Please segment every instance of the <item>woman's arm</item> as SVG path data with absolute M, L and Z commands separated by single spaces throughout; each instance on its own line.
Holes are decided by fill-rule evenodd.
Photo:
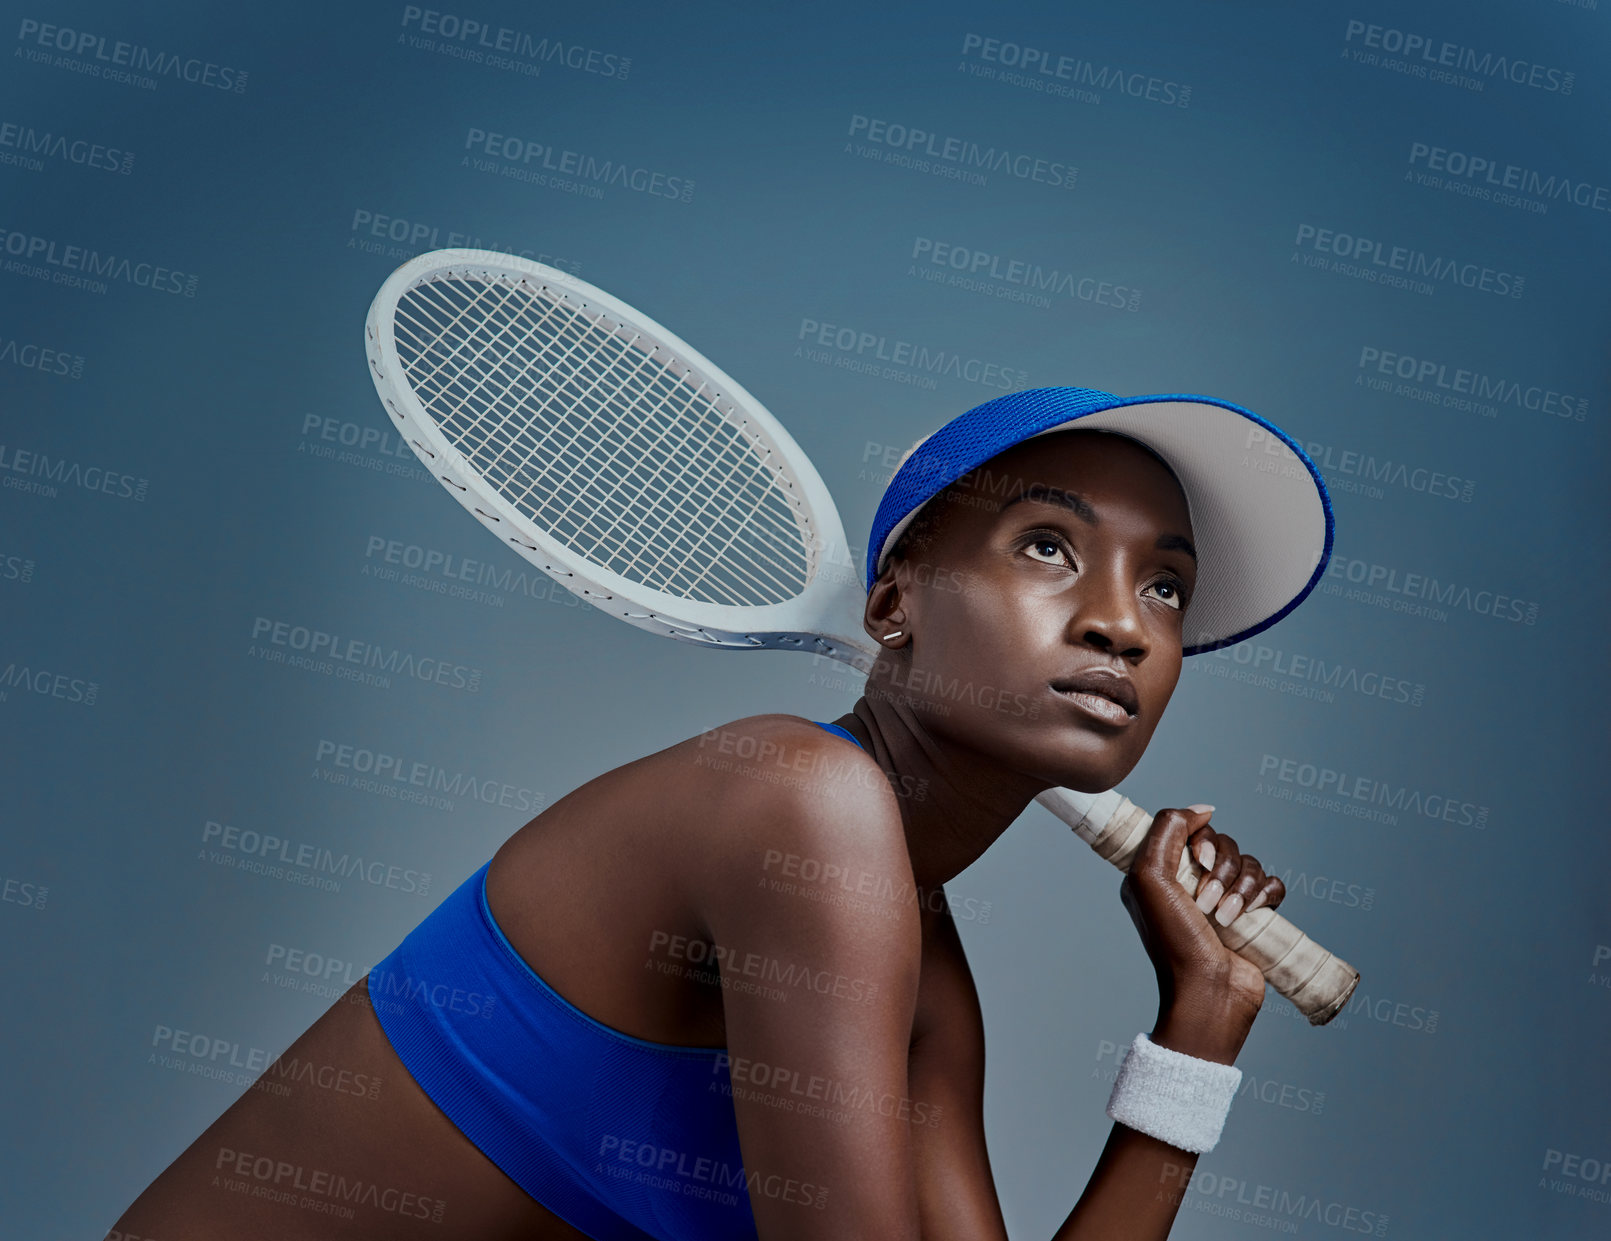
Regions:
M 1278 905 L 1285 894 L 1280 879 L 1266 876 L 1256 858 L 1240 853 L 1232 839 L 1207 828 L 1208 811 L 1166 810 L 1157 815 L 1137 857 L 1121 884 L 1121 895 L 1154 966 L 1161 994 L 1158 1016 L 1149 1038 L 1161 1047 L 1226 1065 L 1234 1063 L 1263 1001 L 1266 982 L 1258 969 L 1224 947 L 1208 920 L 1211 913 L 1223 912 L 1230 922 L 1249 904 Z M 1053 1241 L 1085 1241 L 1121 1237 L 1138 1241 L 1160 1241 L 1168 1235 L 1199 1157 L 1116 1122 L 1085 1191 Z M 1211 866 L 1202 886 L 1219 879 L 1221 892 L 1204 896 L 1205 912 L 1177 881 L 1178 858 L 1189 841 L 1200 861 L 1205 841 L 1211 848 Z
M 983 1125 L 984 1037 L 976 987 L 954 927 L 947 918 L 935 934 L 936 951 L 924 961 L 923 988 L 932 990 L 946 1018 L 913 1050 L 913 1096 L 942 1106 L 938 1126 L 916 1130 L 923 1241 L 999 1241 L 1006 1236 L 986 1150 Z M 1163 859 L 1179 856 L 1191 826 L 1204 817 L 1173 810 L 1159 815 L 1122 894 L 1159 969 L 1160 1007 L 1150 1038 L 1159 1046 L 1225 1064 L 1234 1062 L 1262 1000 L 1263 977 L 1223 949 L 1205 917 L 1174 879 L 1175 868 Z M 1052 1241 L 1164 1238 L 1168 1235 L 1199 1157 L 1115 1122 L 1085 1190 Z M 1257 860 L 1236 850 L 1234 841 L 1203 827 L 1190 836 L 1195 849 L 1205 840 L 1216 845 L 1213 871 L 1226 891 L 1219 904 L 1235 893 L 1249 903 L 1263 891 L 1266 904 L 1278 904 L 1285 894 L 1278 879 L 1265 880 Z
M 731 773 L 712 808 L 714 850 L 693 869 L 701 890 L 694 894 L 719 959 L 732 1095 L 749 1196 L 761 1241 L 920 1241 L 910 1119 L 870 1102 L 909 1096 L 908 1065 L 921 957 L 920 917 L 915 903 L 846 892 L 837 885 L 809 885 L 787 877 L 831 866 L 839 874 L 876 876 L 896 892 L 911 889 L 912 873 L 898 806 L 882 774 L 859 754 L 850 761 L 869 764 L 872 780 L 830 778 L 780 785 Z M 807 752 L 799 768 L 817 771 L 817 747 L 837 762 L 844 754 L 842 739 L 792 732 L 788 753 Z
M 1199 1156 L 1115 1122 L 1084 1193 L 1054 1236 L 1054 1241 L 1086 1241 L 1097 1238 L 1125 1238 L 1129 1241 L 1160 1241 L 1168 1236 Z M 1162 1013 L 1149 1037 L 1159 1046 L 1225 1064 L 1232 1064 L 1247 1033 L 1238 1014 L 1214 1014 L 1208 1007 L 1190 1014 L 1193 1005 L 1177 1003 L 1168 1015 Z

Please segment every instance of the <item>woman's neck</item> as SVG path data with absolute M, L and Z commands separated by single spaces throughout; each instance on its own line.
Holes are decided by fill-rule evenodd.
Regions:
M 835 721 L 855 734 L 886 773 L 899 802 L 915 882 L 922 892 L 932 891 L 974 863 L 1048 784 L 1004 769 L 991 757 L 937 738 L 924 725 L 909 703 L 879 695 L 859 698 L 848 714 Z

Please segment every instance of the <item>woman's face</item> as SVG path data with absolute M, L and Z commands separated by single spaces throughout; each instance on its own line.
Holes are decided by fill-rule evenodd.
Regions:
M 869 681 L 868 694 L 889 691 L 908 703 L 926 731 L 981 753 L 1048 784 L 1092 792 L 1114 787 L 1139 763 L 1173 691 L 1181 669 L 1184 609 L 1196 584 L 1196 567 L 1187 504 L 1171 473 L 1144 449 L 1120 436 L 1090 431 L 1066 431 L 1033 439 L 1004 452 L 954 485 L 931 541 L 890 562 L 868 602 L 868 623 L 875 637 L 904 629 L 906 649 L 884 649 Z M 896 585 L 879 603 L 886 578 Z

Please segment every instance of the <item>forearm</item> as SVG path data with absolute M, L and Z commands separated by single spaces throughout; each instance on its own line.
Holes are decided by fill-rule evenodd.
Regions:
M 1199 1156 L 1116 1122 L 1084 1192 L 1052 1241 L 1163 1241 L 1169 1234 Z M 1218 1063 L 1232 1064 L 1246 1037 L 1252 1019 L 1211 1017 L 1195 1006 L 1162 1013 L 1149 1036 L 1157 1045 Z

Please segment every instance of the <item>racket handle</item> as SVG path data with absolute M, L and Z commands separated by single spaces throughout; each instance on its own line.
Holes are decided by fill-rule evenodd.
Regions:
M 1359 971 L 1320 946 L 1274 910 L 1262 907 L 1241 913 L 1229 926 L 1211 924 L 1224 945 L 1259 968 L 1269 983 L 1315 1025 L 1324 1025 L 1341 1010 L 1359 982 Z M 1036 800 L 1072 827 L 1073 831 L 1102 857 L 1126 873 L 1152 822 L 1152 817 L 1115 790 L 1088 795 L 1057 787 L 1041 793 Z M 1192 895 L 1206 872 L 1187 850 L 1183 850 L 1177 878 Z

